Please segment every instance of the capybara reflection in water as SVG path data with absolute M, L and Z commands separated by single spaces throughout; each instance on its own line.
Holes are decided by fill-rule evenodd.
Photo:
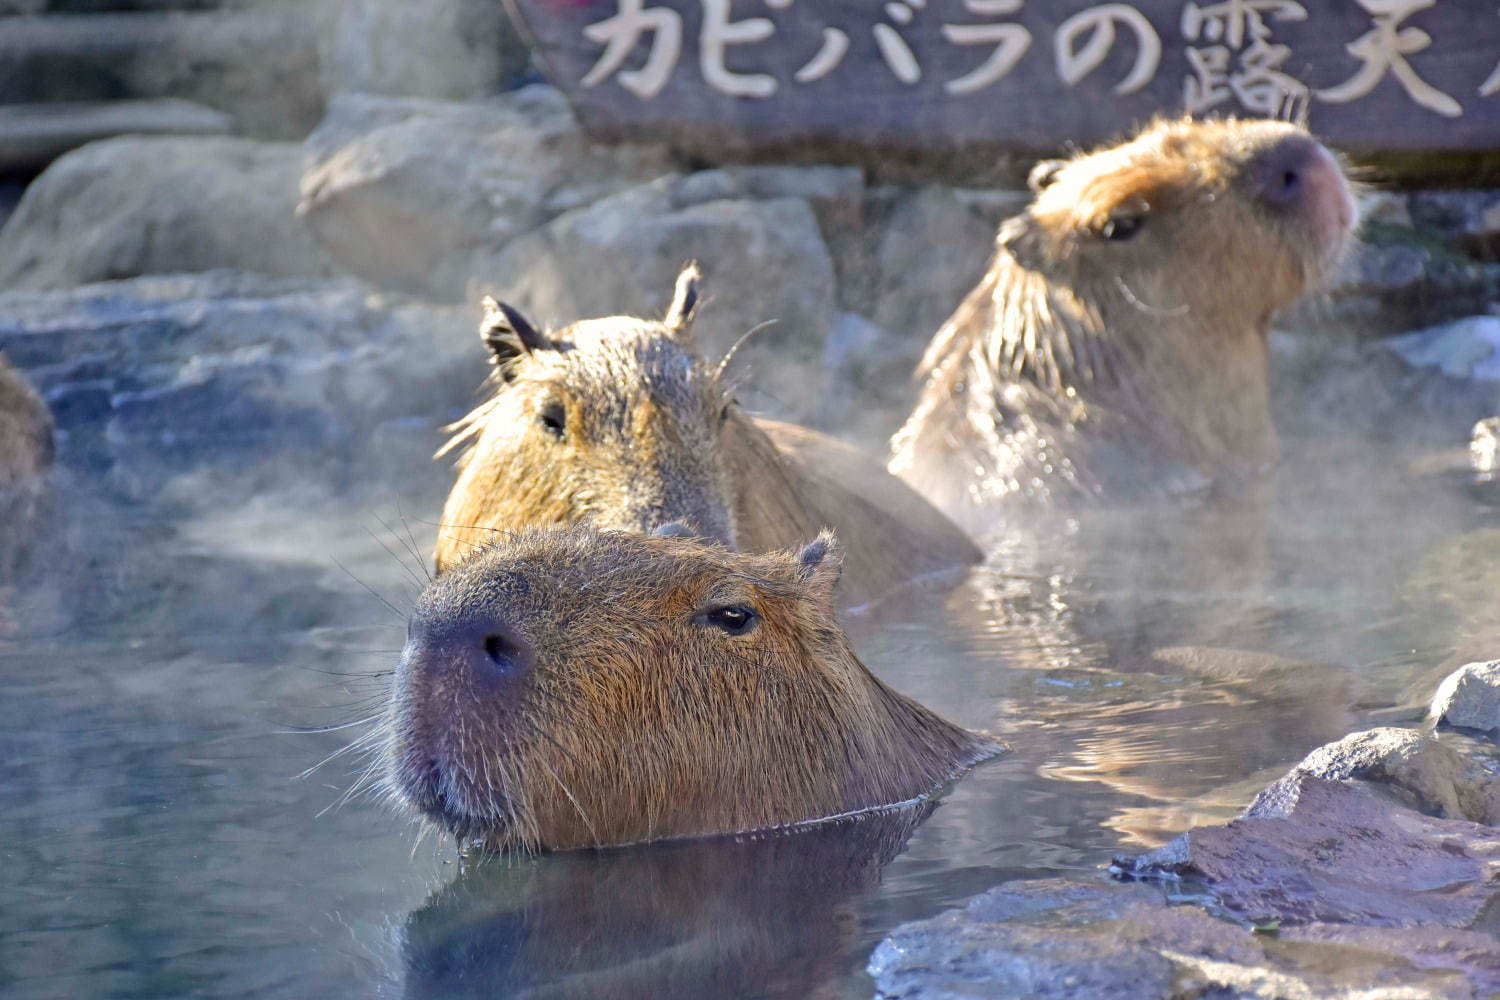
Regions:
M 587 522 L 603 527 L 648 534 L 665 523 L 682 523 L 699 535 L 749 552 L 786 548 L 813 537 L 825 527 L 836 530 L 847 553 L 850 585 L 841 595 L 846 604 L 863 604 L 916 577 L 976 562 L 980 553 L 960 529 L 906 485 L 844 444 L 807 429 L 749 416 L 736 405 L 722 363 L 712 369 L 697 356 L 691 328 L 699 294 L 697 266 L 690 265 L 679 277 L 672 302 L 661 322 L 618 316 L 579 322 L 546 336 L 510 307 L 488 299 L 481 332 L 495 366 L 491 397 L 463 421 L 445 451 L 464 445 L 458 477 L 445 505 L 436 551 L 437 569 L 445 571 L 494 538 L 495 529 Z
M 891 469 L 961 520 L 985 524 L 984 510 L 999 500 L 1062 504 L 1070 500 L 1195 494 L 1229 499 L 1242 487 L 1264 478 L 1278 452 L 1268 399 L 1268 331 L 1274 313 L 1317 286 L 1339 261 L 1356 221 L 1356 205 L 1337 159 L 1301 128 L 1277 121 L 1158 122 L 1124 145 L 1038 166 L 1032 173 L 1033 203 L 1001 227 L 990 270 L 934 337 L 920 365 L 927 378 L 918 405 L 894 439 Z
M 797 553 L 743 554 L 684 538 L 625 534 L 577 526 L 517 532 L 439 576 L 419 599 L 393 686 L 386 761 L 393 788 L 411 807 L 467 844 L 485 848 L 565 849 L 774 828 L 907 802 L 933 792 L 970 766 L 1000 751 L 996 741 L 953 725 L 881 683 L 859 662 L 834 617 L 831 598 L 839 572 L 839 554 L 826 533 Z
M 53 421 L 45 404 L 28 383 L 0 355 L 0 587 L 13 582 L 25 563 L 42 520 L 47 492 L 47 480 L 53 459 Z

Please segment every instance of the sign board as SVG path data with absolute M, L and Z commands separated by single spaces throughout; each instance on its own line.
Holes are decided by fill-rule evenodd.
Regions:
M 1334 145 L 1373 151 L 1500 150 L 1500 0 L 1225 0 L 1221 2 L 1026 0 L 508 0 L 552 80 L 567 94 L 590 132 L 608 138 L 659 138 L 708 154 L 814 146 L 941 152 L 978 148 L 1041 150 L 1106 140 L 1159 113 L 1280 117 L 1301 120 Z

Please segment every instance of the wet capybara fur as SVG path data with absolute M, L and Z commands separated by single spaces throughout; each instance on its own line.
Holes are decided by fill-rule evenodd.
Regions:
M 27 562 L 43 520 L 48 490 L 48 477 L 54 458 L 53 423 L 49 410 L 33 388 L 0 355 L 0 587 L 13 582 Z
M 457 564 L 501 530 L 580 522 L 646 534 L 667 523 L 683 524 L 695 534 L 750 552 L 790 547 L 828 528 L 836 529 L 848 555 L 850 587 L 841 594 L 847 605 L 865 604 L 913 578 L 974 563 L 981 554 L 964 533 L 916 492 L 850 447 L 811 430 L 750 416 L 736 404 L 725 361 L 711 368 L 697 354 L 691 326 L 698 299 L 698 269 L 690 264 L 678 279 L 672 303 L 661 322 L 620 316 L 580 321 L 550 336 L 539 332 L 514 309 L 488 298 L 480 331 L 494 365 L 489 398 L 456 426 L 457 433 L 439 455 L 461 448 L 458 476 L 444 508 L 434 560 L 440 573 Z
M 1356 220 L 1356 206 L 1338 160 L 1301 128 L 1278 121 L 1174 121 L 1154 123 L 1129 142 L 1066 160 L 1041 163 L 1032 173 L 1033 203 L 1001 227 L 989 271 L 933 338 L 918 369 L 927 377 L 916 409 L 893 439 L 890 469 L 961 520 L 977 526 L 996 502 L 1019 501 L 1048 505 L 1078 501 L 1188 495 L 1230 499 L 1243 485 L 1264 479 L 1278 452 L 1268 398 L 1268 333 L 1273 314 L 1320 284 L 1341 257 Z
M 950 723 L 882 684 L 858 660 L 834 617 L 832 597 L 841 562 L 830 535 L 823 535 L 797 553 L 742 554 L 692 539 L 613 532 L 576 526 L 516 532 L 439 576 L 419 599 L 395 677 L 388 722 L 387 773 L 398 798 L 464 844 L 484 849 L 568 849 L 776 828 L 908 802 L 933 792 L 973 764 L 1000 751 L 999 743 Z

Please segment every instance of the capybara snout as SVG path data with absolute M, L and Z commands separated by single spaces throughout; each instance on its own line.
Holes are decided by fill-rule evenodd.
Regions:
M 395 790 L 412 808 L 460 839 L 483 847 L 561 849 L 768 828 L 885 806 L 922 796 L 999 748 L 993 741 L 953 725 L 881 684 L 855 657 L 834 616 L 831 599 L 841 560 L 830 535 L 793 552 L 747 555 L 673 535 L 649 536 L 577 527 L 520 532 L 440 575 L 419 601 L 395 680 L 389 718 L 388 773 Z

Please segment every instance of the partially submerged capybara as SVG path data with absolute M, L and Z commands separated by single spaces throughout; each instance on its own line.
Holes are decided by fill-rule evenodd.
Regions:
M 47 407 L 31 386 L 0 355 L 0 586 L 12 581 L 24 564 L 42 517 L 47 488 L 47 477 L 53 461 L 53 422 Z
M 774 828 L 885 807 L 929 794 L 973 764 L 1000 751 L 999 743 L 945 721 L 881 683 L 858 661 L 834 616 L 831 600 L 841 561 L 826 533 L 797 553 L 742 554 L 683 538 L 631 534 L 573 527 L 515 532 L 438 577 L 419 600 L 394 682 L 386 756 L 389 778 L 401 799 L 462 842 L 484 848 L 566 849 Z
M 1356 220 L 1356 206 L 1338 160 L 1301 128 L 1278 121 L 1178 121 L 1155 123 L 1129 142 L 1066 161 L 1049 161 L 1032 170 L 1033 203 L 999 229 L 995 256 L 985 276 L 937 333 L 920 365 L 927 378 L 917 407 L 894 439 L 890 469 L 963 520 L 996 501 L 1029 500 L 1047 504 L 1096 497 L 1126 498 L 1194 493 L 1226 497 L 1263 476 L 1278 454 L 1268 399 L 1268 330 L 1274 313 L 1318 285 L 1340 259 Z
M 696 354 L 691 325 L 699 294 L 697 267 L 690 264 L 679 277 L 672 302 L 662 322 L 620 316 L 582 321 L 545 336 L 515 310 L 489 298 L 480 331 L 495 366 L 491 396 L 458 425 L 458 433 L 440 454 L 463 445 L 458 477 L 445 505 L 436 551 L 437 569 L 445 572 L 501 530 L 585 521 L 608 528 L 647 533 L 666 523 L 681 523 L 699 535 L 749 552 L 789 547 L 831 526 L 848 552 L 850 587 L 842 596 L 850 604 L 864 603 L 915 577 L 976 562 L 980 553 L 960 529 L 903 483 L 853 449 L 815 431 L 749 416 L 737 406 L 722 363 L 710 369 Z

